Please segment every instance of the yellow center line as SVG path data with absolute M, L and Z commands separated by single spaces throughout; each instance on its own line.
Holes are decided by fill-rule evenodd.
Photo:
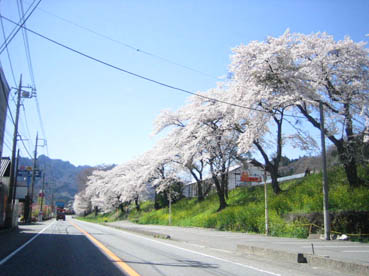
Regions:
M 135 271 L 127 264 L 118 257 L 111 251 L 107 248 L 100 242 L 90 234 L 71 221 L 69 221 L 69 223 L 79 230 L 82 233 L 86 236 L 98 247 L 108 256 L 117 264 L 117 266 L 130 276 L 141 276 Z

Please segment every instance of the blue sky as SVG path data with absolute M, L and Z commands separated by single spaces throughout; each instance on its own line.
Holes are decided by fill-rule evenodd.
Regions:
M 56 1 L 43 0 L 27 22 L 29 28 L 75 49 L 129 71 L 178 87 L 195 92 L 215 87 L 220 76 L 226 75 L 232 47 L 255 40 L 264 40 L 268 35 L 279 36 L 288 28 L 293 32 L 311 33 L 320 31 L 332 34 L 338 40 L 348 35 L 355 41 L 368 41 L 369 25 L 369 1 L 312 0 L 298 1 L 194 0 L 173 1 L 73 0 Z M 36 132 L 48 141 L 48 152 L 51 158 L 67 160 L 76 165 L 90 165 L 120 163 L 129 160 L 151 148 L 156 140 L 150 135 L 155 117 L 164 109 L 176 109 L 185 103 L 188 95 L 131 76 L 94 62 L 29 33 L 28 37 L 37 92 L 45 133 L 42 133 L 34 99 L 24 100 L 20 130 L 23 138 L 32 139 L 25 142 L 29 152 L 33 152 Z M 8 46 L 15 77 L 13 81 L 6 50 L 1 54 L 0 59 L 10 87 L 16 87 L 21 73 L 25 84 L 31 84 L 21 31 Z M 1 14 L 18 22 L 17 0 L 1 0 L 0 5 Z M 12 124 L 8 119 L 4 155 L 8 155 L 11 142 Z M 15 27 L 8 22 L 3 21 L 6 35 Z M 286 155 L 294 159 L 302 153 L 287 151 Z M 23 0 L 25 10 L 30 6 L 32 0 Z M 46 147 L 39 147 L 39 152 L 46 155 Z M 26 150 L 21 146 L 21 155 L 27 156 Z M 3 37 L 1 33 L 0 40 L 2 45 Z M 95 33 L 109 37 L 105 38 Z

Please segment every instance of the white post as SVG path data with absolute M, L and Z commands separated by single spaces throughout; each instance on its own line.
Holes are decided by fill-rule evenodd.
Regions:
M 266 174 L 266 170 L 264 166 L 264 187 L 265 203 L 265 235 L 267 235 L 269 234 L 268 211 L 268 199 L 267 186 L 266 181 L 267 177 Z

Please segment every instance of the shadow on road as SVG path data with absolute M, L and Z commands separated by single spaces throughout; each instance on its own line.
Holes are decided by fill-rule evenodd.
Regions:
M 2 265 L 0 267 L 0 274 L 3 275 L 126 275 L 86 237 L 80 234 L 63 234 L 59 233 L 51 234 L 46 234 L 42 233 L 35 239 Z M 0 234 L 0 260 L 2 260 L 37 234 L 31 233 L 27 233 L 28 228 L 22 228 L 6 233 Z

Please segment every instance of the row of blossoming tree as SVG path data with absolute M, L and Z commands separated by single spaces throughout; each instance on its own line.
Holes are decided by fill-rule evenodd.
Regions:
M 226 208 L 228 169 L 237 160 L 244 160 L 247 153 L 258 153 L 266 170 L 271 174 L 273 191 L 277 194 L 281 192 L 277 179 L 283 148 L 288 144 L 303 151 L 318 149 L 319 141 L 311 134 L 313 129 L 321 130 L 322 124 L 318 106 L 323 105 L 325 122 L 324 127 L 324 134 L 336 148 L 350 185 L 353 189 L 363 184 L 363 180 L 358 177 L 357 167 L 359 163 L 366 162 L 363 150 L 367 142 L 369 122 L 368 104 L 369 82 L 369 65 L 368 50 L 363 42 L 355 43 L 349 37 L 336 42 L 332 36 L 322 33 L 305 35 L 286 31 L 281 37 L 268 37 L 264 42 L 254 41 L 246 45 L 241 45 L 233 49 L 229 70 L 232 77 L 215 88 L 190 97 L 187 103 L 175 111 L 163 110 L 154 123 L 154 134 L 162 133 L 163 138 L 150 150 L 139 157 L 107 171 L 97 170 L 90 176 L 85 190 L 76 195 L 74 206 L 76 212 L 81 213 L 91 206 L 97 206 L 106 212 L 135 201 L 138 209 L 140 199 L 151 190 L 157 194 L 169 189 L 173 183 L 178 183 L 185 175 L 189 175 L 197 182 L 197 195 L 200 202 L 206 193 L 202 184 L 204 173 L 210 174 L 219 199 L 219 210 Z

